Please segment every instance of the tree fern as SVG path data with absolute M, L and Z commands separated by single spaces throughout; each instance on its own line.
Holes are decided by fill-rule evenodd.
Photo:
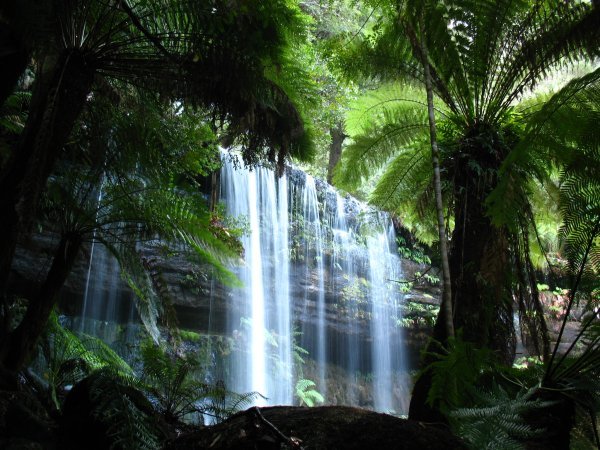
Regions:
M 434 361 L 422 371 L 431 371 L 432 377 L 432 384 L 428 394 L 427 402 L 438 407 L 443 411 L 447 412 L 461 405 L 468 404 L 472 395 L 471 386 L 474 386 L 481 375 L 482 371 L 489 370 L 492 366 L 493 361 L 491 352 L 485 348 L 481 349 L 477 348 L 472 344 L 463 340 L 460 331 L 455 338 L 449 339 L 448 349 L 442 350 L 443 354 L 433 352 Z
M 298 398 L 300 402 L 300 406 L 305 405 L 309 407 L 312 407 L 319 403 L 323 403 L 325 399 L 324 399 L 323 395 L 316 390 L 316 385 L 314 381 L 307 379 L 300 379 L 296 382 L 295 389 L 295 394 Z
M 391 159 L 403 153 L 405 149 L 415 142 L 423 139 L 427 132 L 427 112 L 426 107 L 419 98 L 417 92 L 403 90 L 397 85 L 387 85 L 358 99 L 347 117 L 347 129 L 353 136 L 353 142 L 344 150 L 341 163 L 337 171 L 334 181 L 343 187 L 350 188 L 356 187 L 360 182 L 387 165 Z
M 546 366 L 546 370 L 541 387 L 555 389 L 591 419 L 596 442 L 600 443 L 596 427 L 596 417 L 599 403 L 598 388 L 600 353 L 600 336 L 598 324 L 598 311 L 595 299 L 599 293 L 598 275 L 600 271 L 600 253 L 598 240 L 600 236 L 600 193 L 599 186 L 600 136 L 597 129 L 597 121 L 600 108 L 599 71 L 573 81 L 551 99 L 547 109 L 543 109 L 539 121 L 538 133 L 543 133 L 554 121 L 557 126 L 550 130 L 554 145 L 564 150 L 558 154 L 562 163 L 560 178 L 560 209 L 563 220 L 560 235 L 571 281 L 568 301 L 554 351 Z M 567 349 L 559 356 L 558 349 L 573 308 L 578 303 L 588 311 L 582 322 L 580 329 Z M 573 117 L 577 118 L 571 130 L 562 129 L 560 121 L 562 117 L 568 125 Z
M 0 108 L 0 129 L 5 132 L 17 134 L 21 132 L 25 126 L 26 118 L 25 112 L 29 104 L 31 97 L 31 93 L 26 91 L 17 91 L 7 98 L 3 105 Z
M 219 382 L 210 386 L 207 392 L 204 400 L 201 406 L 201 413 L 209 417 L 209 422 L 215 424 L 223 421 L 235 414 L 250 407 L 260 398 L 264 399 L 261 394 L 256 392 L 242 393 L 238 393 L 227 390 L 223 382 Z
M 94 120 L 94 128 L 82 126 L 74 142 L 86 151 L 67 163 L 61 164 L 51 180 L 43 203 L 45 215 L 44 225 L 62 234 L 72 233 L 103 244 L 116 256 L 126 281 L 136 294 L 136 304 L 143 322 L 150 333 L 158 339 L 158 320 L 169 327 L 176 324 L 169 292 L 160 274 L 160 267 L 142 253 L 139 241 L 157 250 L 171 248 L 164 254 L 188 259 L 228 284 L 240 284 L 227 265 L 242 251 L 236 232 L 224 226 L 220 217 L 210 212 L 205 200 L 200 193 L 197 179 L 221 165 L 214 135 L 207 126 L 196 123 L 202 117 L 185 112 L 177 114 L 152 99 L 142 99 L 132 95 L 127 111 L 114 111 L 101 100 L 87 111 L 85 119 Z
M 576 143 L 592 143 L 596 141 L 593 124 L 599 120 L 597 107 L 598 101 L 598 82 L 600 78 L 600 68 L 591 73 L 571 82 L 545 102 L 543 97 L 537 97 L 538 104 L 527 110 L 527 125 L 524 137 L 510 153 L 500 169 L 499 183 L 487 201 L 490 213 L 496 223 L 514 226 L 510 221 L 513 216 L 509 211 L 515 204 L 522 205 L 526 196 L 537 191 L 527 180 L 535 179 L 548 189 L 552 189 L 551 175 L 560 167 L 569 162 L 578 151 Z

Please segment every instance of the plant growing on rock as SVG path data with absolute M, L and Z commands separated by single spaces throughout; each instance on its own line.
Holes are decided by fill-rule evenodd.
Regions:
M 194 354 L 181 356 L 167 351 L 164 346 L 156 345 L 152 340 L 145 340 L 140 349 L 142 368 L 139 380 L 139 386 L 148 394 L 156 409 L 165 419 L 169 423 L 176 425 L 188 421 L 203 423 L 205 414 L 211 417 L 217 422 L 221 421 L 236 412 L 250 405 L 261 394 L 255 393 L 237 394 L 227 390 L 223 382 L 218 382 L 213 385 L 202 380 L 205 375 L 202 370 L 198 370 L 200 366 Z
M 300 379 L 296 382 L 295 389 L 295 396 L 300 400 L 300 406 L 305 406 L 312 407 L 319 403 L 324 403 L 324 398 L 316 389 L 316 385 L 314 381 L 306 379 Z

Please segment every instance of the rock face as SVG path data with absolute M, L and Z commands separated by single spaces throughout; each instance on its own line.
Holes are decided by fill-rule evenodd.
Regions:
M 145 248 L 143 254 L 148 260 L 155 261 L 168 288 L 169 294 L 178 312 L 179 323 L 184 328 L 201 332 L 225 333 L 227 329 L 227 316 L 233 312 L 243 313 L 245 306 L 232 292 L 230 288 L 210 279 L 206 272 L 199 270 L 197 266 L 180 257 L 165 259 L 156 248 Z M 318 277 L 315 269 L 309 270 L 303 260 L 294 263 L 294 273 L 310 273 L 309 278 L 299 277 L 291 277 L 290 296 L 294 301 L 292 314 L 296 317 L 302 317 L 303 322 L 308 326 L 317 324 L 316 301 L 318 286 Z M 324 294 L 328 327 L 339 339 L 350 333 L 358 333 L 367 341 L 370 334 L 369 324 L 366 317 L 357 316 L 355 322 L 359 327 L 352 329 L 347 328 L 349 321 L 338 306 L 342 294 L 334 288 L 343 284 L 347 280 L 332 280 L 327 273 L 324 284 L 325 290 Z M 412 283 L 412 288 L 405 293 L 405 301 L 425 305 L 437 306 L 439 299 L 439 287 L 424 280 Z M 408 355 L 411 360 L 417 355 L 429 329 L 426 323 L 415 320 L 414 325 L 403 329 L 407 343 L 414 343 L 414 354 Z M 414 280 L 418 272 L 423 273 L 427 267 L 402 258 L 402 271 L 406 280 Z M 314 294 L 307 298 L 306 291 Z
M 142 249 L 142 256 L 159 268 L 177 312 L 179 324 L 184 328 L 201 332 L 209 331 L 209 318 L 211 319 L 210 330 L 215 333 L 226 333 L 227 312 L 241 309 L 242 305 L 237 302 L 228 287 L 212 281 L 207 271 L 183 257 L 165 257 L 159 247 L 146 247 Z M 43 281 L 47 267 L 51 264 L 52 252 L 57 241 L 54 236 L 46 234 L 37 234 L 27 243 L 18 248 L 11 276 L 12 291 L 26 298 L 35 293 Z M 80 315 L 89 267 L 90 249 L 89 244 L 81 254 L 63 289 L 61 299 L 61 308 L 69 315 Z M 315 320 L 315 301 L 304 302 L 304 290 L 316 291 L 316 274 L 307 279 L 297 277 L 292 285 L 292 297 L 297 300 L 293 309 L 298 313 L 303 312 L 308 306 L 308 313 L 304 314 L 306 321 Z M 411 289 L 405 293 L 405 300 L 426 305 L 437 305 L 439 300 L 439 287 L 422 280 L 413 284 Z M 341 334 L 348 332 L 339 311 L 333 307 L 341 294 L 333 289 L 338 283 L 326 282 L 324 295 L 328 306 L 327 316 L 332 329 Z M 107 292 L 111 291 L 126 304 L 123 309 L 128 309 L 133 293 L 129 287 L 122 279 L 116 284 L 106 284 L 101 288 Z M 414 339 L 417 352 L 429 328 L 416 320 L 414 327 L 405 329 L 405 338 L 409 344 Z M 415 280 L 415 273 L 425 271 L 426 267 L 403 258 L 401 262 L 405 280 Z M 365 320 L 358 318 L 357 322 L 362 329 L 361 334 L 368 335 Z M 306 264 L 298 262 L 295 269 L 299 272 L 306 271 Z M 106 270 L 111 267 L 105 267 L 99 270 Z

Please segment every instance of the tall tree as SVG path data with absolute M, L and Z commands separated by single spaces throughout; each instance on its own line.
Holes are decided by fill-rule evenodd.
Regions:
M 45 183 L 76 120 L 92 94 L 101 95 L 97 88 L 102 79 L 116 79 L 160 93 L 165 99 L 208 106 L 221 122 L 229 124 L 229 141 L 243 135 L 244 156 L 249 161 L 265 156 L 278 163 L 281 169 L 286 155 L 307 156 L 311 151 L 300 109 L 292 101 L 293 89 L 283 84 L 279 69 L 285 68 L 288 73 L 295 70 L 285 52 L 292 41 L 303 34 L 304 21 L 298 8 L 283 0 L 264 2 L 191 2 L 175 0 L 163 2 L 91 1 L 72 0 L 64 1 L 47 0 L 29 17 L 24 17 L 32 8 L 19 8 L 14 1 L 3 3 L 0 13 L 13 23 L 35 23 L 37 32 L 32 36 L 35 67 L 35 83 L 27 123 L 16 148 L 0 173 L 0 210 L 3 216 L 0 229 L 3 239 L 0 245 L 0 292 L 3 292 L 19 234 L 29 231 Z M 22 27 L 23 34 L 33 27 Z M 27 7 L 39 2 L 25 2 Z
M 247 164 L 268 158 L 281 170 L 288 155 L 306 159 L 312 152 L 312 145 L 302 115 L 302 99 L 311 95 L 304 82 L 306 78 L 290 56 L 293 45 L 304 37 L 305 19 L 298 7 L 284 0 L 241 2 L 193 2 L 174 0 L 155 2 L 48 0 L 27 2 L 22 9 L 14 2 L 4 2 L 0 8 L 1 17 L 16 34 L 36 29 L 27 48 L 33 56 L 34 85 L 26 124 L 0 172 L 0 209 L 3 219 L 0 223 L 0 296 L 6 295 L 6 284 L 18 238 L 29 233 L 49 178 L 57 163 L 65 158 L 64 149 L 81 114 L 98 98 L 107 97 L 117 104 L 122 96 L 112 82 L 120 81 L 119 89 L 133 87 L 159 97 L 168 104 L 183 104 L 186 109 L 202 105 L 211 113 L 213 124 L 220 126 L 227 142 L 239 144 Z M 29 302 L 27 318 L 3 344 L 2 363 L 10 369 L 19 369 L 27 355 L 18 355 L 8 346 L 28 352 L 53 302 L 43 295 Z M 57 292 L 81 243 L 81 233 L 66 233 L 63 251 L 55 261 L 58 269 L 49 274 L 54 283 L 47 292 Z M 191 239 L 188 243 L 202 252 L 203 247 Z M 193 225 L 195 232 L 207 236 L 200 226 Z M 2 79 L 7 89 L 14 80 Z M 17 39 L 26 40 L 24 35 L 17 35 Z M 28 24 L 20 29 L 14 24 Z M 209 230 L 211 223 L 203 222 Z
M 463 329 L 464 338 L 481 346 L 490 346 L 502 361 L 510 362 L 514 354 L 513 301 L 515 279 L 525 281 L 518 295 L 521 316 L 533 336 L 543 336 L 538 346 L 541 353 L 548 355 L 547 336 L 529 257 L 522 244 L 528 235 L 531 211 L 527 205 L 519 213 L 521 230 L 502 225 L 495 225 L 488 214 L 486 199 L 498 184 L 498 171 L 509 153 L 518 144 L 524 121 L 515 104 L 527 90 L 543 79 L 550 69 L 578 58 L 592 58 L 598 55 L 599 29 L 594 25 L 600 18 L 600 12 L 588 4 L 556 1 L 437 1 L 424 3 L 424 42 L 428 51 L 429 68 L 433 89 L 443 106 L 441 139 L 442 171 L 446 188 L 446 205 L 451 206 L 454 226 L 451 239 L 450 260 L 455 326 Z M 388 165 L 373 199 L 387 208 L 398 211 L 408 198 L 423 197 L 431 185 L 414 179 L 414 169 L 421 168 L 423 135 L 427 130 L 425 116 L 426 105 L 411 95 L 400 92 L 396 97 L 383 99 L 370 112 L 371 116 L 344 155 L 345 164 L 340 177 L 352 181 L 367 175 L 375 168 Z M 387 80 L 411 80 L 421 85 L 427 79 L 418 44 L 418 32 L 410 30 L 401 19 L 406 15 L 405 3 L 389 5 L 373 35 L 349 52 L 355 70 Z M 400 190 L 411 184 L 420 190 L 407 193 Z
M 434 95 L 432 78 L 427 46 L 425 37 L 424 14 L 422 10 L 419 15 L 419 27 L 420 31 L 418 41 L 414 35 L 414 28 L 407 23 L 403 26 L 414 36 L 412 43 L 415 51 L 419 54 L 421 64 L 423 68 L 427 103 L 430 142 L 431 146 L 435 203 L 438 231 L 439 246 L 441 258 L 443 283 L 442 288 L 442 299 L 440 321 L 444 323 L 446 338 L 454 337 L 454 328 L 452 298 L 452 290 L 450 270 L 448 255 L 448 247 L 442 195 L 440 168 L 440 154 L 438 145 L 436 120 L 433 99 Z
M 108 99 L 97 97 L 77 123 L 76 132 L 72 134 L 64 156 L 53 172 L 42 198 L 37 223 L 47 235 L 54 236 L 59 243 L 53 251 L 51 267 L 36 294 L 31 297 L 24 316 L 16 328 L 12 329 L 5 322 L 1 328 L 0 353 L 5 368 L 17 369 L 27 362 L 58 298 L 59 292 L 84 244 L 92 242 L 107 247 L 116 257 L 128 283 L 136 294 L 138 312 L 149 333 L 156 338 L 159 334 L 156 326 L 159 316 L 165 325 L 173 325 L 173 315 L 168 297 L 152 265 L 139 251 L 139 241 L 160 238 L 162 244 L 172 248 L 168 255 L 186 256 L 231 285 L 238 281 L 223 265 L 225 258 L 239 255 L 239 243 L 232 232 L 224 227 L 216 213 L 210 213 L 200 193 L 197 179 L 219 166 L 220 158 L 216 137 L 200 115 L 185 111 L 178 111 L 149 97 L 128 95 L 120 109 L 115 109 Z M 3 312 L 6 317 L 12 309 L 5 307 Z

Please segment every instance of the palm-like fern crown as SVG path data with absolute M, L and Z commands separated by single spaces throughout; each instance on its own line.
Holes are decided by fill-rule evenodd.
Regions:
M 382 17 L 366 39 L 344 49 L 343 59 L 350 61 L 346 72 L 393 81 L 396 85 L 386 85 L 358 100 L 348 118 L 348 125 L 353 141 L 345 151 L 336 181 L 344 187 L 354 189 L 375 170 L 386 167 L 372 196 L 373 201 L 386 209 L 401 211 L 409 224 L 414 217 L 430 210 L 427 206 L 432 198 L 428 156 L 428 129 L 425 95 L 409 85 L 423 85 L 419 39 L 425 39 L 428 50 L 440 133 L 442 168 L 445 180 L 442 188 L 448 193 L 454 178 L 452 160 L 462 152 L 466 152 L 486 139 L 493 143 L 495 155 L 491 169 L 495 170 L 520 138 L 525 116 L 517 104 L 523 94 L 542 80 L 548 72 L 578 59 L 595 57 L 598 53 L 598 29 L 593 25 L 600 13 L 587 4 L 552 1 L 467 1 L 415 2 L 407 1 L 382 6 L 381 2 L 371 2 L 377 7 L 383 7 Z M 526 179 L 521 173 L 519 195 L 531 186 L 523 186 Z M 433 230 L 423 230 L 422 237 L 433 239 Z M 479 164 L 473 171 L 487 170 Z
M 290 155 L 308 159 L 314 151 L 302 118 L 307 91 L 297 92 L 298 82 L 309 78 L 289 54 L 305 37 L 306 18 L 295 3 L 286 0 L 254 1 L 206 1 L 172 0 L 127 2 L 67 0 L 47 0 L 43 2 L 26 1 L 18 7 L 9 4 L 0 8 L 0 14 L 28 34 L 25 40 L 40 60 L 47 56 L 79 59 L 85 68 L 110 79 L 116 79 L 160 93 L 163 97 L 209 108 L 216 118 L 229 124 L 233 135 L 245 134 L 248 161 L 266 156 L 274 161 Z M 283 71 L 294 75 L 281 76 Z
M 599 34 L 596 26 L 600 13 L 588 4 L 557 1 L 519 1 L 511 0 L 489 1 L 457 1 L 425 3 L 423 13 L 430 60 L 434 74 L 434 85 L 442 101 L 469 126 L 482 122 L 490 124 L 498 123 L 527 89 L 531 89 L 554 68 L 585 57 L 590 58 L 597 57 L 600 51 L 597 45 Z

